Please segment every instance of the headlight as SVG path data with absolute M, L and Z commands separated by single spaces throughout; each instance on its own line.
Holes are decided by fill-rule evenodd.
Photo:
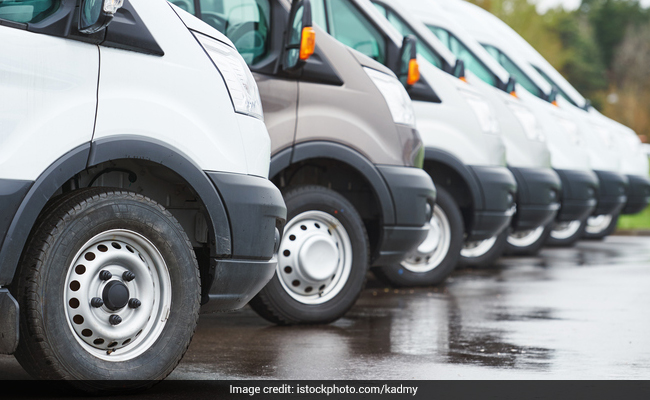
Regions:
M 228 89 L 236 112 L 263 119 L 263 110 L 258 88 L 253 76 L 244 60 L 238 52 L 233 48 L 221 42 L 199 33 L 193 32 L 195 36 L 210 57 L 213 62 L 222 75 Z
M 511 102 L 507 102 L 510 109 L 520 122 L 529 140 L 544 142 L 546 138 L 538 121 L 534 114 L 529 109 L 522 105 Z
M 413 126 L 415 125 L 415 114 L 411 100 L 403 85 L 393 76 L 380 72 L 376 70 L 364 67 L 364 69 L 368 75 L 382 94 L 388 106 L 395 123 Z
M 481 97 L 469 91 L 462 89 L 458 89 L 474 112 L 484 133 L 495 134 L 500 134 L 500 128 L 493 111 L 487 102 Z
M 581 136 L 579 130 L 578 125 L 572 121 L 563 117 L 557 117 L 557 118 L 560 125 L 564 130 L 575 145 L 581 145 Z

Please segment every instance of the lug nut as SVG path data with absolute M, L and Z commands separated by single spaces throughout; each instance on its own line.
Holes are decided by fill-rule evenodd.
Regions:
M 106 270 L 102 270 L 101 272 L 100 270 L 99 277 L 100 279 L 106 281 L 112 278 L 112 273 Z
M 136 276 L 133 272 L 129 271 L 125 271 L 122 276 L 123 280 L 127 282 L 129 282 L 133 280 Z
M 122 322 L 122 318 L 118 315 L 111 315 L 109 318 L 109 320 L 110 324 L 114 326 L 118 325 Z
M 103 306 L 104 303 L 102 299 L 98 297 L 95 297 L 91 299 L 91 306 L 95 308 L 99 308 L 99 307 Z
M 133 309 L 136 309 L 140 307 L 141 305 L 141 301 L 135 298 L 131 298 L 128 303 L 128 306 Z

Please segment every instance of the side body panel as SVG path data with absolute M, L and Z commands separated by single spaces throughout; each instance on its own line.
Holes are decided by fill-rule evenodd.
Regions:
M 266 177 L 268 173 L 268 161 L 270 156 L 270 142 L 266 130 L 261 126 L 251 132 L 258 137 L 248 137 L 246 146 L 258 145 L 269 150 L 266 156 L 267 166 L 265 170 L 254 170 L 249 168 L 244 143 L 244 136 L 240 134 L 240 124 L 222 77 L 219 73 L 214 73 L 215 66 L 202 48 L 168 3 L 140 1 L 132 4 L 165 53 L 162 58 L 109 48 L 101 48 L 101 72 L 97 121 L 94 140 L 129 134 L 161 140 L 185 154 L 204 170 L 252 174 Z
M 0 25 L 0 178 L 33 181 L 63 154 L 91 140 L 94 126 L 99 65 L 99 53 L 98 46 L 71 40 L 43 35 Z
M 407 143 L 400 143 L 400 138 L 384 98 L 349 49 L 319 28 L 315 27 L 319 45 L 344 82 L 342 86 L 321 84 L 301 81 L 299 87 L 298 123 L 296 133 L 296 144 L 317 140 L 327 140 L 342 144 L 351 148 L 362 154 L 375 164 L 394 165 L 404 165 L 404 153 L 402 149 Z

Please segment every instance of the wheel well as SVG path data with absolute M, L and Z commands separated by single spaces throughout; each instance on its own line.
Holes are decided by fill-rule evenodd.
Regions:
M 62 185 L 52 197 L 86 187 L 105 187 L 118 188 L 135 192 L 150 198 L 165 207 L 178 221 L 185 231 L 195 251 L 200 270 L 202 286 L 203 290 L 209 290 L 214 274 L 214 268 L 210 261 L 211 247 L 215 242 L 215 233 L 204 203 L 189 183 L 178 174 L 167 167 L 147 160 L 127 159 L 119 159 L 104 162 L 81 171 Z
M 436 188 L 444 188 L 454 199 L 460 208 L 464 223 L 466 233 L 473 224 L 474 208 L 473 197 L 469 186 L 463 177 L 450 166 L 441 162 L 430 160 L 425 160 L 424 169 L 431 177 L 435 184 Z
M 345 197 L 355 208 L 363 220 L 370 242 L 371 256 L 374 256 L 379 246 L 381 238 L 382 216 L 379 200 L 369 181 L 356 169 L 348 164 L 334 159 L 316 158 L 302 161 L 291 165 L 277 173 L 271 180 L 277 187 L 284 191 L 288 188 L 303 185 L 316 185 L 323 186 L 335 191 Z

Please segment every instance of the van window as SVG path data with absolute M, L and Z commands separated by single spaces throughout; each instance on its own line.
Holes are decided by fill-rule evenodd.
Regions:
M 328 24 L 327 29 L 328 33 L 344 44 L 370 57 L 383 64 L 386 62 L 386 44 L 385 39 L 381 33 L 369 22 L 357 8 L 347 0 L 315 0 L 311 2 L 313 11 L 325 9 Z M 322 17 L 318 17 L 314 20 L 322 20 Z
M 529 92 L 538 97 L 543 99 L 544 97 L 540 88 L 508 57 L 496 47 L 488 45 L 483 45 L 490 55 L 496 59 L 504 68 L 512 76 L 516 79 L 517 83 L 524 87 Z
M 556 89 L 559 95 L 572 104 L 577 107 L 579 107 L 576 102 L 575 102 L 557 85 L 555 83 L 550 77 L 539 68 L 533 65 L 530 66 L 533 66 L 540 75 L 555 89 Z
M 200 0 L 200 18 L 227 36 L 233 43 L 238 51 L 249 65 L 255 64 L 261 60 L 268 54 L 270 33 L 270 5 L 268 0 Z M 184 0 L 173 0 L 175 2 Z
M 429 26 L 428 27 L 458 59 L 463 60 L 465 67 L 479 78 L 490 85 L 496 87 L 497 85 L 497 80 L 495 76 L 463 43 L 447 30 L 439 27 Z
M 417 35 L 404 20 L 393 11 L 377 3 L 373 3 L 378 10 L 382 13 L 393 26 L 402 36 L 413 35 L 418 39 L 417 46 L 417 53 L 423 57 L 426 60 L 438 68 L 442 70 L 443 62 L 441 57 L 428 47 L 418 34 Z
M 60 0 L 0 0 L 0 19 L 8 20 L 21 23 L 32 23 L 40 21 L 57 11 L 60 4 Z

